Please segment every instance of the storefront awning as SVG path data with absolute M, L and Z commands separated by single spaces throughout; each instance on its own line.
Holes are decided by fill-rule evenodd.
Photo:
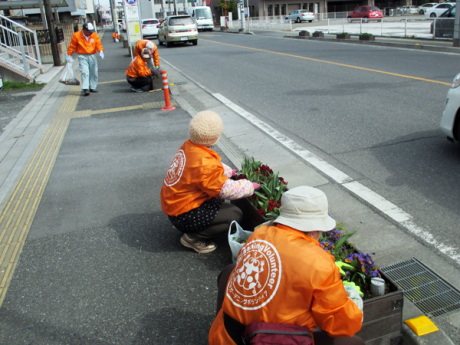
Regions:
M 0 1 L 0 10 L 4 10 L 25 9 L 40 8 L 40 5 L 38 0 L 26 0 L 22 1 Z M 69 6 L 65 0 L 51 0 L 51 7 L 67 7 Z

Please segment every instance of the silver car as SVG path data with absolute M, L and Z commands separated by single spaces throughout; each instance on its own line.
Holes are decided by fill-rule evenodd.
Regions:
M 158 27 L 160 23 L 158 19 L 152 18 L 150 19 L 142 19 L 142 32 L 143 38 L 147 37 L 151 37 L 158 38 Z
M 447 94 L 447 98 L 445 108 L 441 119 L 440 126 L 441 131 L 447 136 L 447 139 L 453 142 L 456 141 L 460 141 L 460 117 L 459 113 L 460 107 L 460 74 L 457 74 L 453 80 L 452 85 Z
M 296 10 L 291 12 L 285 17 L 286 22 L 287 21 L 294 21 L 297 23 L 304 21 L 312 22 L 314 19 L 314 13 L 307 10 Z

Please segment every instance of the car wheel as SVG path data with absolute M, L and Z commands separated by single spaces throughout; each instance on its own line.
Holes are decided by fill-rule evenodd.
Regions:
M 364 23 L 368 23 L 368 17 L 364 17 L 363 20 Z
M 352 21 L 351 17 L 349 17 L 347 18 L 348 22 L 349 23 L 353 22 Z
M 158 45 L 161 46 L 162 44 L 162 42 L 158 36 Z
M 310 24 L 313 20 L 309 20 Z
M 301 23 L 301 19 L 299 17 L 296 19 L 296 23 Z
M 435 14 L 434 12 L 430 14 L 431 19 L 432 18 L 436 18 L 436 12 Z
M 423 15 L 424 14 L 424 10 L 420 10 L 419 13 L 419 14 Z
M 192 41 L 192 44 L 196 46 L 198 44 L 198 40 L 196 39 Z
M 166 45 L 168 48 L 172 46 L 174 44 L 171 42 L 166 42 Z
M 288 22 L 286 23 L 290 22 L 289 18 L 287 16 L 285 19 L 285 22 Z

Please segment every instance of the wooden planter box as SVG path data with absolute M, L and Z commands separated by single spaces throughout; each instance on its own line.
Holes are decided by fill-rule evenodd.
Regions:
M 313 37 L 319 37 L 323 38 L 324 37 L 324 33 L 320 32 L 314 32 L 313 35 Z
M 359 35 L 359 40 L 364 41 L 375 41 L 375 36 L 371 35 L 370 36 L 368 35 Z
M 300 37 L 309 37 L 310 35 L 308 31 L 300 31 L 299 34 Z
M 356 334 L 363 339 L 366 345 L 400 345 L 402 342 L 402 331 L 403 291 L 390 279 L 384 273 L 380 272 L 382 277 L 390 286 L 390 292 L 381 296 L 371 298 L 364 301 L 363 306 L 364 317 L 362 329 Z M 242 199 L 232 200 L 231 203 L 239 207 L 243 212 L 244 216 L 240 225 L 246 230 L 252 230 L 257 226 L 265 222 L 271 220 L 270 219 L 260 215 L 255 207 L 247 197 Z
M 123 43 L 123 48 L 129 48 L 129 44 L 128 40 L 124 40 Z
M 337 34 L 336 37 L 338 39 L 349 39 L 351 38 L 350 34 L 346 33 L 344 34 Z

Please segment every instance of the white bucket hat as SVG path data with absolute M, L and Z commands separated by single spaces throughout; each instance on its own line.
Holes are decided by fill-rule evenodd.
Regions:
M 300 186 L 289 190 L 283 194 L 281 199 L 280 216 L 276 218 L 275 223 L 279 223 L 304 232 L 317 231 L 330 231 L 334 229 L 336 225 L 336 221 L 328 215 L 328 203 L 326 195 L 320 190 L 312 187 L 304 186 Z

